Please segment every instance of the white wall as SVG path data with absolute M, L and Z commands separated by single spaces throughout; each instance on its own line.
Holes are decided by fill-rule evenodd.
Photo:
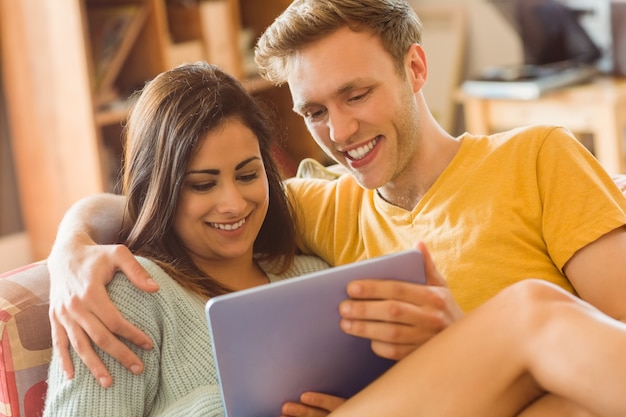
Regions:
M 487 0 L 408 0 L 413 4 L 418 5 L 423 4 L 456 5 L 465 9 L 467 14 L 468 24 L 467 75 L 476 74 L 482 69 L 489 66 L 513 65 L 523 63 L 523 54 L 519 39 L 513 29 Z M 610 31 L 610 0 L 559 0 L 571 7 L 580 9 L 593 11 L 593 13 L 582 18 L 581 23 L 594 41 L 603 50 L 604 55 L 598 65 L 602 71 L 610 72 L 612 68 L 612 61 Z
M 466 74 L 477 74 L 481 69 L 490 66 L 514 65 L 522 62 L 523 56 L 519 40 L 515 32 L 502 17 L 494 7 L 485 0 L 409 0 L 413 5 L 454 5 L 464 8 L 467 18 L 467 39 Z
M 429 66 L 428 81 L 424 89 L 424 94 L 434 116 L 449 133 L 456 136 L 464 132 L 463 110 L 457 99 L 458 88 L 464 79 L 479 74 L 484 68 L 519 64 L 524 60 L 519 39 L 515 31 L 492 5 L 485 0 L 409 0 L 419 13 L 423 12 L 424 31 L 423 40 Z M 459 42 L 464 44 L 461 50 L 464 55 L 460 70 L 455 74 L 453 54 L 457 53 L 454 46 L 458 42 L 450 41 L 448 34 L 451 28 L 438 21 L 436 10 L 433 17 L 427 12 L 432 8 L 437 9 L 450 6 L 461 9 L 465 17 L 464 38 Z

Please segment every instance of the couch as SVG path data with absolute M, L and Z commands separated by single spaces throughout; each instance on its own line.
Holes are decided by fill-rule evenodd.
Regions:
M 33 417 L 41 415 L 47 386 L 46 382 L 47 370 L 52 350 L 51 333 L 48 317 L 49 291 L 48 271 L 45 262 L 37 262 L 0 275 L 0 416 L 23 416 Z
M 49 297 L 49 286 L 48 273 L 45 261 L 41 261 L 4 273 L 0 275 L 0 417 L 31 417 L 40 416 L 42 412 L 46 389 L 47 368 L 50 361 L 52 346 L 48 315 Z M 626 175 L 614 176 L 614 181 L 626 196 Z M 314 176 L 323 176 L 334 177 L 337 173 L 331 171 L 324 173 L 316 172 Z M 320 166 L 310 166 L 301 169 L 320 170 Z

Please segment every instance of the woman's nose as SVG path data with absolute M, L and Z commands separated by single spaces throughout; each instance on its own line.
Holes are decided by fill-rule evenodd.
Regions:
M 231 183 L 233 184 L 225 184 L 222 189 L 222 193 L 219 200 L 218 209 L 220 212 L 227 213 L 240 213 L 245 210 L 247 205 L 246 200 L 240 190 L 237 184 Z

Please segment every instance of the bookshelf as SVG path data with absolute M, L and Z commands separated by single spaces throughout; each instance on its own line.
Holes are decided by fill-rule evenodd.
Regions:
M 116 192 L 122 151 L 120 134 L 128 109 L 126 97 L 160 72 L 181 63 L 203 59 L 219 65 L 242 80 L 248 89 L 272 108 L 278 125 L 287 139 L 278 144 L 286 176 L 303 157 L 326 158 L 313 142 L 300 118 L 291 111 L 291 99 L 286 87 L 275 87 L 260 79 L 249 63 L 252 44 L 261 31 L 289 4 L 288 0 L 91 0 L 20 0 L 0 2 L 0 48 L 6 99 L 24 224 L 29 235 L 35 259 L 43 259 L 48 255 L 59 222 L 68 207 L 80 198 L 103 191 Z

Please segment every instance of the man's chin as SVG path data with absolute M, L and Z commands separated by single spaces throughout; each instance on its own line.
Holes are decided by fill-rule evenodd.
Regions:
M 360 186 L 365 189 L 372 190 L 378 189 L 384 185 L 384 182 L 381 182 L 381 181 L 374 178 L 369 178 L 366 176 L 362 176 L 357 173 L 352 172 L 355 179 Z

